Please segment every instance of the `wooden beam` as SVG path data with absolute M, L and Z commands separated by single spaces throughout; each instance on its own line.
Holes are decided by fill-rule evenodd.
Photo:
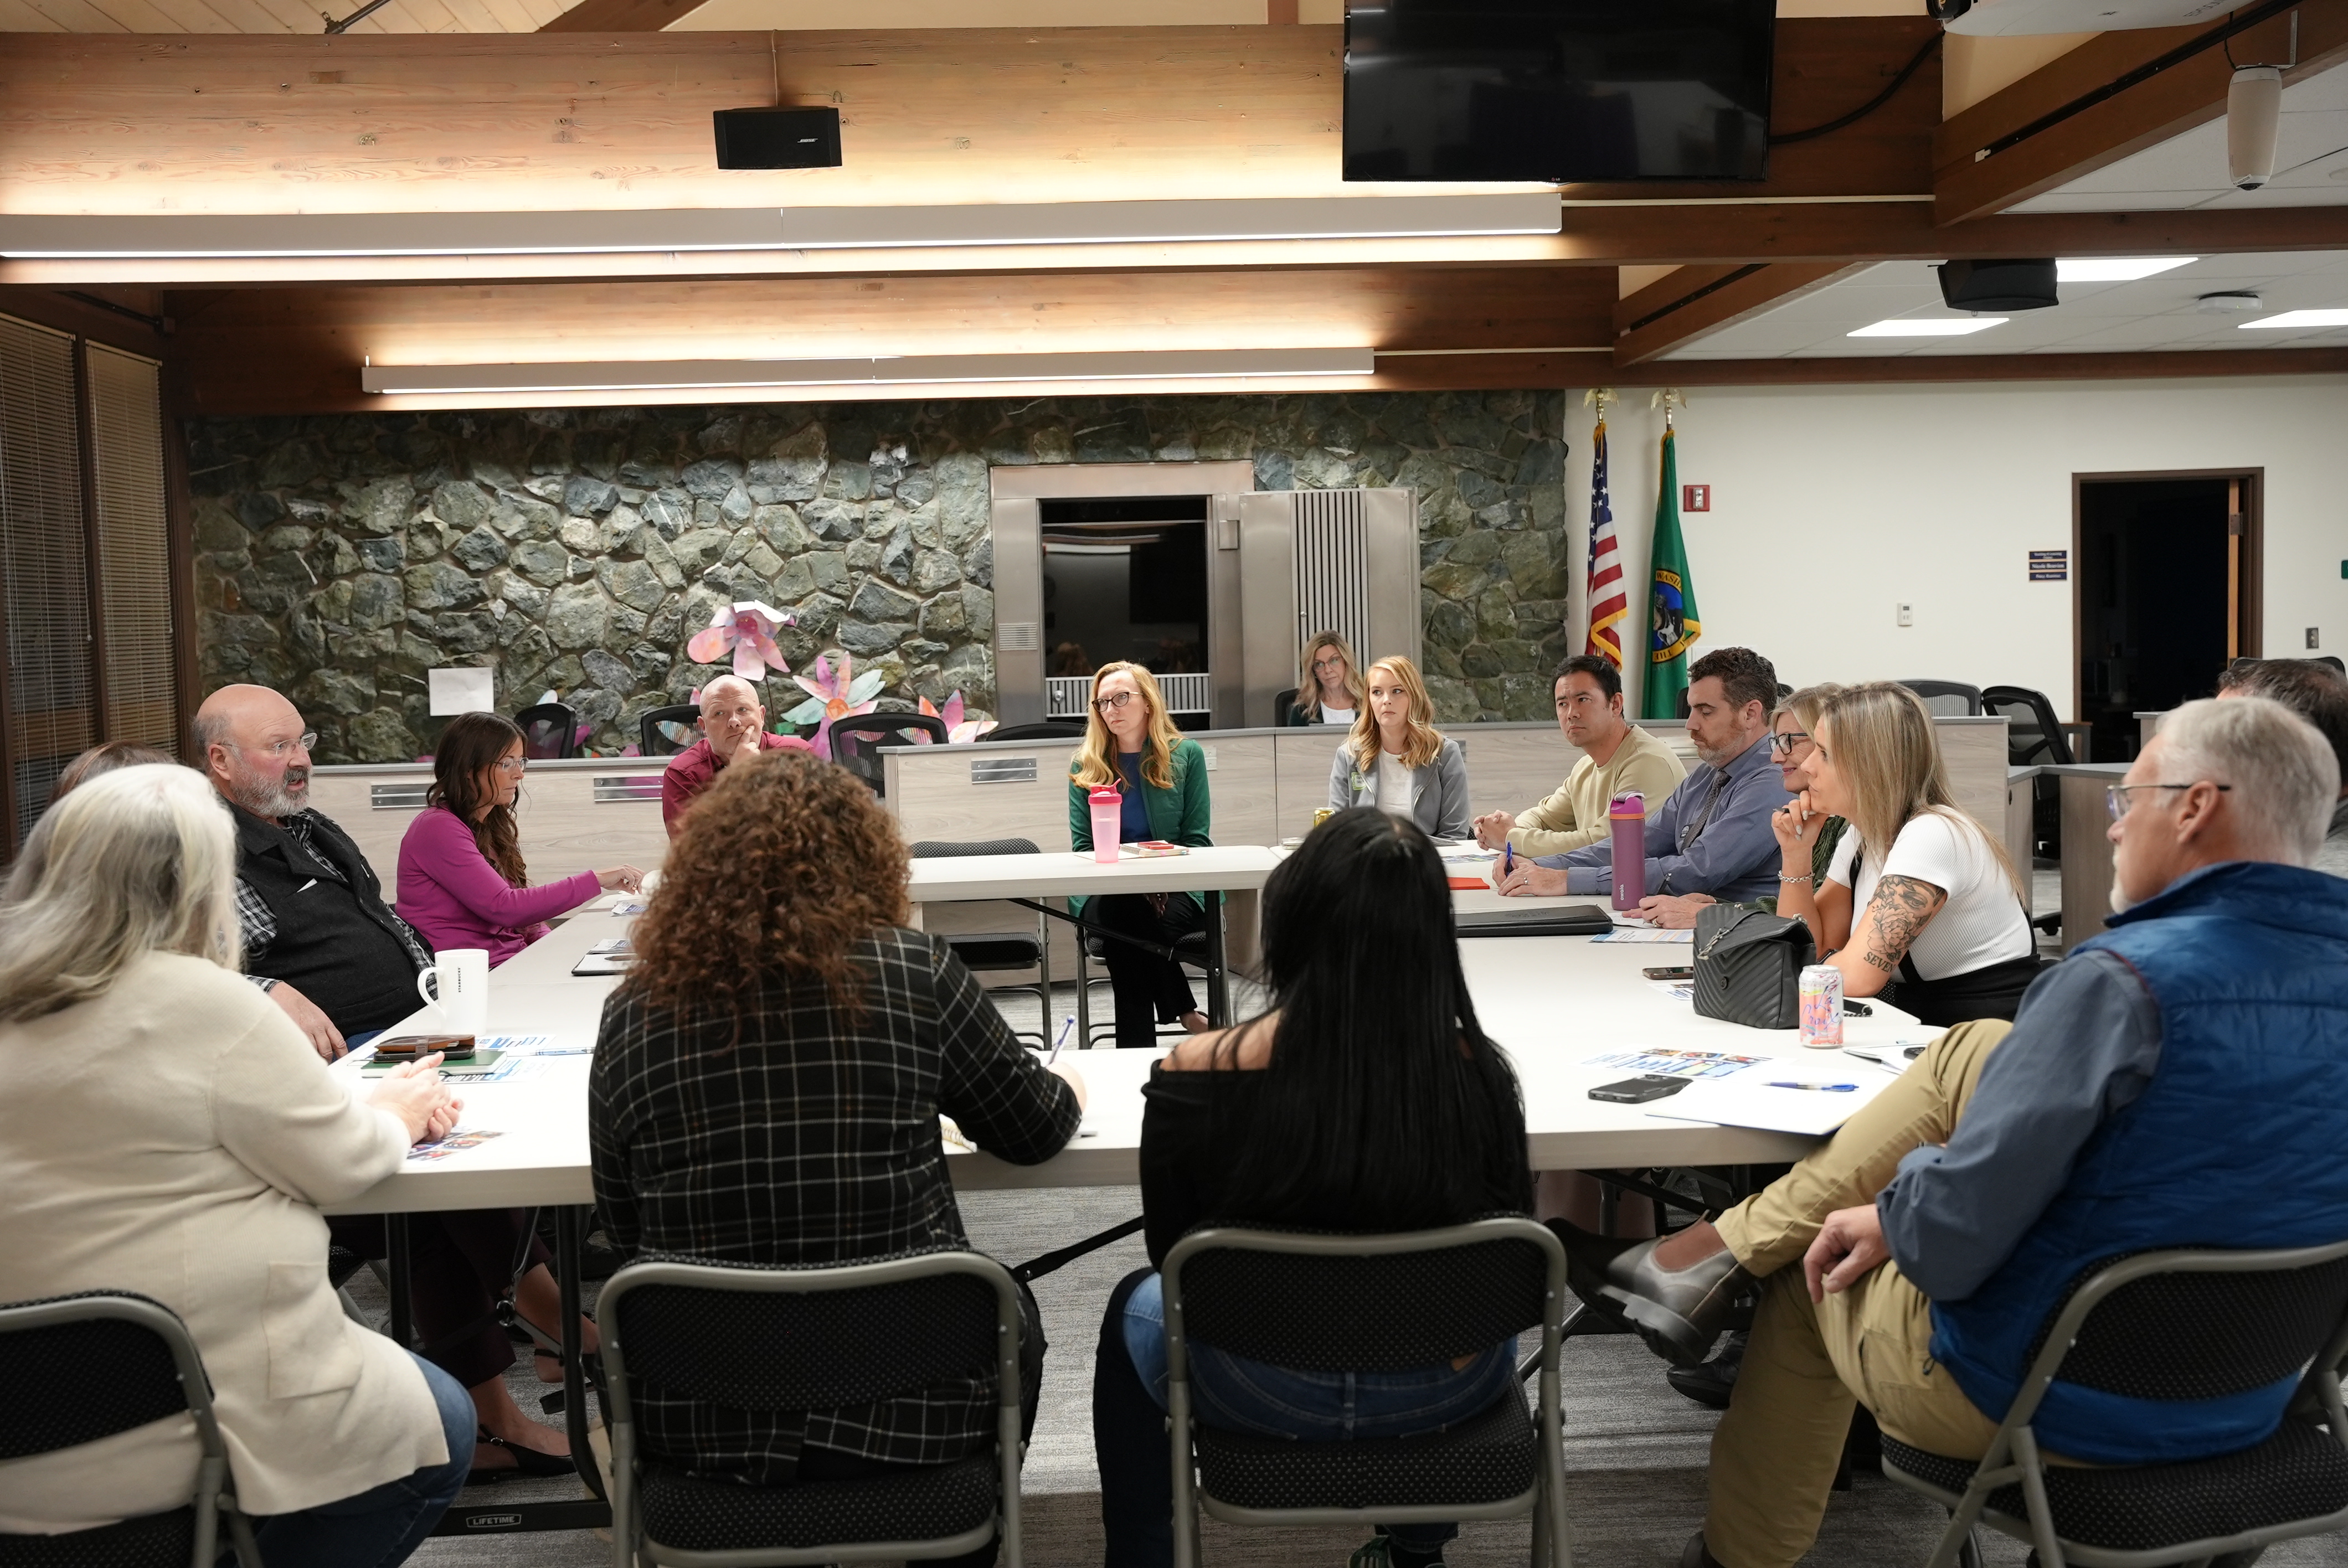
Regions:
M 1622 367 L 1598 354 L 1532 355 L 1470 354 L 1377 359 L 1376 390 L 1461 391 L 1590 386 L 1799 386 L 1992 382 L 2029 383 L 2286 375 L 2348 374 L 2348 348 L 2296 349 L 2046 354 L 1892 356 L 1727 361 L 1654 360 Z
M 2110 86 L 2217 31 L 2207 26 L 2107 32 L 1953 118 L 1934 135 L 1935 219 L 1945 225 L 2001 211 L 2221 117 L 2232 72 L 2227 48 L 2212 45 L 2124 89 L 2098 98 Z M 2284 73 L 2287 85 L 2348 60 L 2348 0 L 2302 0 L 2291 14 L 2269 18 L 2230 40 L 2231 57 L 2243 63 L 2281 63 L 2291 57 L 2291 15 L 2297 15 L 2298 67 Z
M 624 34 L 658 32 L 701 7 L 707 0 L 582 0 L 536 30 L 541 33 Z
M 1707 333 L 1788 301 L 1822 289 L 1859 270 L 1866 263 L 1828 261 L 1762 264 L 1728 270 L 1686 268 L 1618 302 L 1613 364 L 1626 367 L 1651 361 Z M 1693 272 L 1678 291 L 1671 288 Z

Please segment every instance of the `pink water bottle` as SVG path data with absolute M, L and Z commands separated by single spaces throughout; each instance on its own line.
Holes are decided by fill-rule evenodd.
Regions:
M 1609 814 L 1612 851 L 1612 906 L 1618 910 L 1636 909 L 1644 896 L 1643 880 L 1645 810 L 1643 794 L 1633 791 L 1612 799 Z
M 1122 795 L 1115 789 L 1103 786 L 1091 790 L 1088 798 L 1094 858 L 1097 863 L 1115 864 L 1118 859 L 1122 814 Z

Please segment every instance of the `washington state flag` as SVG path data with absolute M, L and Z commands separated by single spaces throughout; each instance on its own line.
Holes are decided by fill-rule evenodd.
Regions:
M 1690 576 L 1679 518 L 1674 432 L 1667 427 L 1662 441 L 1658 497 L 1651 548 L 1650 634 L 1649 669 L 1643 685 L 1641 717 L 1651 719 L 1673 719 L 1680 716 L 1679 702 L 1687 687 L 1688 651 L 1701 633 L 1701 620 Z

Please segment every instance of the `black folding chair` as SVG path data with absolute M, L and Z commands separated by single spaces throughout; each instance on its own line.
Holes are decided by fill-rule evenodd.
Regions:
M 1095 979 L 1091 968 L 1093 960 L 1105 959 L 1109 943 L 1117 942 L 1142 948 L 1199 970 L 1209 985 L 1208 1016 L 1219 1028 L 1229 1022 L 1229 976 L 1227 964 L 1217 963 L 1210 935 L 1203 930 L 1186 933 L 1169 946 L 1160 946 L 1080 923 L 1077 927 L 1077 1033 L 1080 1049 L 1093 1049 L 1098 1039 L 1114 1037 L 1114 1025 L 1097 1030 L 1091 1020 L 1090 999 L 1093 987 L 1109 983 L 1106 975 Z M 1159 1036 L 1186 1034 L 1177 1024 L 1156 1030 Z M 1211 898 L 1219 895 L 1208 892 L 1201 897 Z
M 180 1563 L 213 1568 L 222 1521 L 243 1568 L 262 1568 L 250 1525 L 232 1497 L 226 1450 L 212 1410 L 211 1388 L 197 1348 L 178 1315 L 151 1298 L 127 1292 L 93 1291 L 0 1307 L 0 1461 L 77 1447 L 188 1410 L 193 1419 L 201 1454 L 191 1501 L 171 1511 L 129 1518 L 101 1528 L 47 1536 L 0 1535 L 0 1568 L 129 1568 Z
M 647 1562 L 681 1568 L 722 1568 L 940 1558 L 978 1550 L 1000 1529 L 1004 1568 L 1021 1564 L 1020 1294 L 1008 1269 L 982 1253 L 942 1251 L 882 1261 L 816 1268 L 766 1268 L 677 1262 L 633 1263 L 613 1275 L 598 1299 L 611 1438 L 613 1526 L 617 1568 Z M 704 1479 L 642 1451 L 634 1408 L 644 1388 L 734 1409 L 786 1411 L 860 1405 L 956 1376 L 993 1377 L 999 1391 L 996 1442 L 960 1461 L 883 1477 L 782 1487 L 747 1487 Z
M 526 757 L 531 760 L 561 760 L 578 756 L 578 718 L 575 710 L 561 702 L 547 702 L 527 707 L 514 715 L 514 722 L 523 733 Z
M 691 747 L 699 737 L 696 726 L 700 711 L 690 703 L 657 707 L 644 713 L 639 720 L 640 753 L 648 757 L 675 755 Z
M 1176 1568 L 1197 1568 L 1199 1506 L 1223 1522 L 1242 1525 L 1385 1524 L 1531 1517 L 1534 1568 L 1571 1568 L 1570 1533 L 1562 1494 L 1563 1462 L 1559 1356 L 1568 1296 L 1564 1250 L 1550 1229 L 1524 1217 L 1495 1217 L 1431 1231 L 1387 1235 L 1336 1235 L 1215 1228 L 1192 1231 L 1168 1254 L 1162 1273 L 1168 1349 Z M 1328 1371 L 1412 1370 L 1485 1350 L 1536 1326 L 1542 1333 L 1536 1408 L 1529 1409 L 1519 1383 L 1487 1410 L 1438 1434 L 1344 1441 L 1291 1441 L 1210 1429 L 1193 1417 L 1189 1367 L 1189 1339 L 1270 1365 Z
M 834 722 L 830 733 L 833 760 L 857 775 L 878 796 L 885 796 L 885 771 L 879 752 L 887 746 L 912 744 L 911 734 L 926 734 L 934 744 L 950 744 L 949 733 L 942 719 L 919 713 L 878 712 Z
M 983 974 L 1036 970 L 1035 983 L 1005 985 L 995 989 L 1035 995 L 1039 1009 L 1039 1031 L 1014 1030 L 1024 1038 L 1035 1038 L 1049 1046 L 1051 1003 L 1047 916 L 1038 910 L 1034 935 L 1020 931 L 959 933 L 940 933 L 950 948 L 973 973 Z M 934 858 L 1041 854 L 1035 843 L 1023 838 L 989 841 L 920 841 L 911 846 L 913 858 Z
M 1934 717 L 1982 716 L 1983 694 L 1980 688 L 1962 682 L 1924 679 L 1903 679 L 1897 682 L 1917 694 Z
M 2034 1545 L 2040 1568 L 2134 1568 L 2245 1561 L 2270 1543 L 2348 1526 L 2348 1410 L 2343 1410 L 2338 1368 L 2348 1352 L 2348 1242 L 2316 1247 L 2262 1251 L 2185 1250 L 2143 1253 L 2095 1266 L 2054 1315 L 2028 1373 L 1985 1455 L 1976 1463 L 1925 1452 L 1883 1436 L 1883 1473 L 1952 1509 L 1951 1522 L 1930 1562 L 1932 1568 L 1957 1564 L 1976 1522 Z M 2265 1388 L 2296 1373 L 2302 1378 L 2291 1411 L 2273 1436 L 2250 1449 L 2196 1461 L 2090 1468 L 2044 1463 L 2032 1420 L 2055 1378 L 2133 1399 L 2202 1401 Z

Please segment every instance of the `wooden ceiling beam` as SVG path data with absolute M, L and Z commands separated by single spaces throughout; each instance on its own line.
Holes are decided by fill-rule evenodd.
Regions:
M 539 33 L 656 33 L 699 9 L 707 0 L 583 0 L 536 29 Z
M 2197 26 L 2106 32 L 1948 120 L 1933 136 L 1935 218 L 1946 225 L 2000 212 L 2222 116 L 2232 73 L 2227 48 L 2213 45 L 2115 93 L 2111 86 L 2219 29 Z M 2233 60 L 2281 64 L 2291 56 L 2292 15 L 2297 17 L 2297 67 L 2284 73 L 2288 84 L 2348 61 L 2348 0 L 2302 0 L 2292 12 L 2268 18 L 2229 40 Z
M 1620 368 L 1644 364 L 1710 332 L 1827 286 L 1867 264 L 1844 261 L 1760 263 L 1739 267 L 1684 268 L 1616 302 L 1616 335 L 1612 361 Z

